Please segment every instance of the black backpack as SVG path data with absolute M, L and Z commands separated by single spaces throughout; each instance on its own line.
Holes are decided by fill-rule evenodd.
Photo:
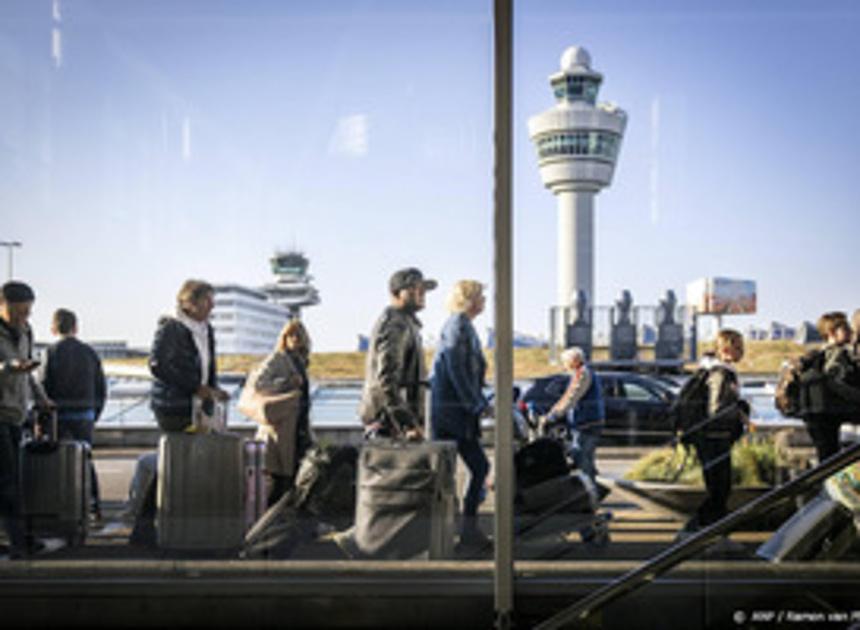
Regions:
M 700 368 L 684 383 L 677 397 L 671 406 L 668 413 L 675 433 L 680 433 L 681 443 L 688 444 L 693 441 L 697 432 L 694 428 L 707 417 L 708 389 L 708 378 L 711 370 L 705 368 Z

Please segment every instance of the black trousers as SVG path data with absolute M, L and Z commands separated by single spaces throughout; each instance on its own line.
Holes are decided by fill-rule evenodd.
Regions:
M 25 536 L 22 518 L 20 460 L 21 436 L 21 430 L 19 426 L 3 422 L 0 426 L 0 514 L 9 539 L 11 548 L 17 550 L 23 550 L 25 546 Z
M 804 417 L 804 423 L 815 447 L 817 456 L 820 463 L 824 461 L 836 453 L 840 450 L 839 435 L 842 419 L 833 416 L 821 414 L 815 414 Z
M 713 524 L 725 516 L 728 512 L 727 504 L 732 484 L 731 455 L 730 457 L 732 443 L 729 439 L 701 437 L 694 444 L 697 454 L 703 468 L 703 475 L 707 496 L 697 510 L 689 529 L 696 529 Z

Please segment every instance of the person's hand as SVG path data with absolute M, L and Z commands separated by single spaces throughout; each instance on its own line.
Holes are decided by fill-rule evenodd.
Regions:
M 49 412 L 53 412 L 57 410 L 57 404 L 52 400 L 47 398 L 44 400 L 35 402 L 37 409 L 42 411 Z
M 220 402 L 224 402 L 230 400 L 230 394 L 226 391 L 220 388 L 213 388 L 212 390 L 214 399 Z
M 195 395 L 202 400 L 216 400 L 218 390 L 207 385 L 200 385 L 196 391 Z
M 12 372 L 17 373 L 27 373 L 33 371 L 40 365 L 40 361 L 28 359 L 13 359 L 9 361 L 9 365 Z
M 405 441 L 420 441 L 424 439 L 423 431 L 422 427 L 418 426 L 414 426 L 406 430 L 404 434 Z

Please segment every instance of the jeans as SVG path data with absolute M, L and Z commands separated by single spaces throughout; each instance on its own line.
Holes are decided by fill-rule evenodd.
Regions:
M 0 516 L 3 520 L 12 549 L 21 550 L 25 549 L 25 534 L 22 520 L 21 505 L 20 453 L 21 439 L 21 427 L 4 422 L 0 424 Z
M 94 422 L 90 420 L 76 420 L 64 419 L 61 415 L 58 421 L 58 434 L 59 439 L 68 439 L 85 442 L 92 448 L 92 441 Z M 98 480 L 93 460 L 91 454 L 90 459 L 90 467 L 91 489 L 92 502 L 91 506 L 94 512 L 100 512 L 100 496 Z
M 590 477 L 594 481 L 597 474 L 595 462 L 595 452 L 599 440 L 600 434 L 595 432 L 571 429 L 571 437 L 572 441 L 570 451 L 570 455 L 573 460 L 576 467 Z
M 485 496 L 484 484 L 489 471 L 489 462 L 480 443 L 477 438 L 468 439 L 447 435 L 444 431 L 440 431 L 433 437 L 440 440 L 455 440 L 458 452 L 469 472 L 469 482 L 463 500 L 463 517 L 473 517 L 477 515 L 478 508 Z

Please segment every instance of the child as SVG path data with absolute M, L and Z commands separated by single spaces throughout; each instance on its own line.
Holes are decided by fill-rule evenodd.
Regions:
M 728 512 L 727 503 L 731 488 L 732 477 L 730 452 L 733 443 L 743 432 L 744 425 L 748 422 L 749 406 L 739 397 L 739 385 L 735 364 L 742 359 L 744 352 L 743 338 L 736 330 L 724 329 L 717 334 L 715 360 L 708 368 L 707 422 L 699 435 L 694 438 L 693 443 L 702 466 L 707 497 L 684 527 L 684 532 L 691 532 L 714 523 L 724 517 Z

